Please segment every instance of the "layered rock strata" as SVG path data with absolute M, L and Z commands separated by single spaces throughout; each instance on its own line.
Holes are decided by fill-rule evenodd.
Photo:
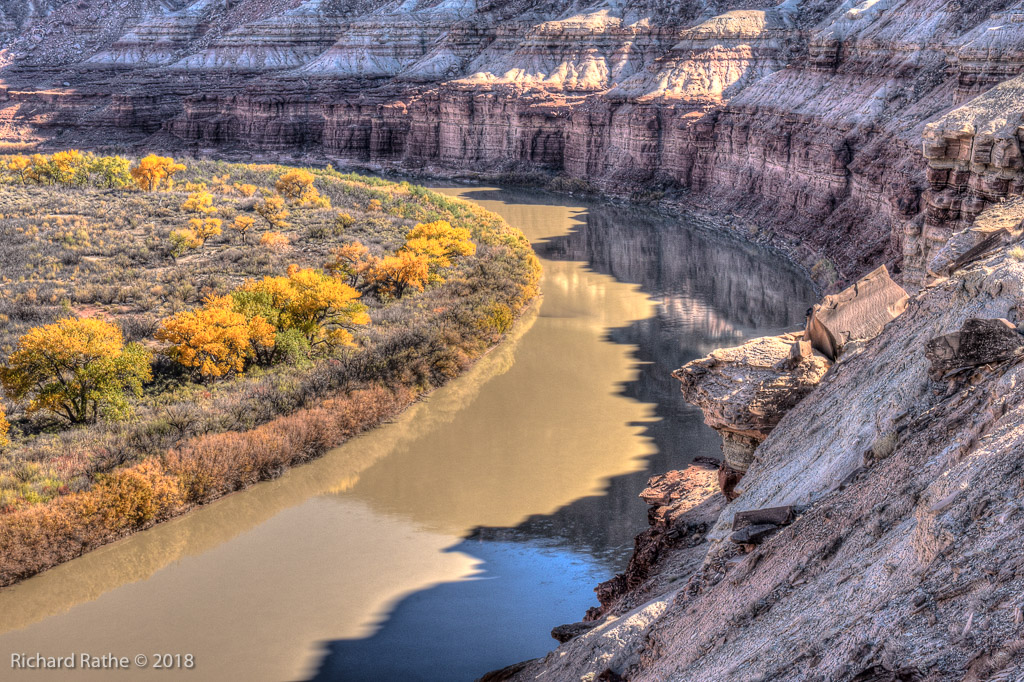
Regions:
M 726 506 L 711 529 L 702 565 L 625 611 L 610 611 L 593 627 L 546 656 L 504 676 L 509 679 L 725 680 L 1013 680 L 1024 677 L 1024 561 L 1016 547 L 1024 526 L 1024 359 L 1018 326 L 1024 319 L 1024 258 L 1009 245 L 981 254 L 912 297 L 906 310 L 872 340 L 847 351 L 819 385 L 785 415 L 760 446 L 743 482 L 744 494 Z M 740 520 L 780 507 L 800 510 L 755 546 L 729 542 Z M 651 572 L 673 570 L 671 558 Z
M 920 287 L 927 262 L 953 231 L 962 228 L 988 204 L 1020 190 L 1014 82 L 1024 64 L 1020 41 L 1024 7 L 1012 0 L 948 3 L 937 0 L 805 0 L 801 2 L 609 0 L 589 4 L 576 2 L 428 0 L 264 0 L 132 2 L 110 5 L 51 0 L 31 15 L 9 12 L 10 32 L 0 64 L 10 99 L 0 113 L 0 136 L 9 142 L 38 141 L 55 146 L 120 143 L 145 148 L 180 148 L 197 153 L 275 154 L 384 167 L 497 173 L 540 170 L 614 193 L 676 198 L 741 216 L 787 240 L 824 283 L 850 280 L 880 264 L 906 262 L 908 283 Z M 927 164 L 918 157 L 922 131 L 927 137 Z

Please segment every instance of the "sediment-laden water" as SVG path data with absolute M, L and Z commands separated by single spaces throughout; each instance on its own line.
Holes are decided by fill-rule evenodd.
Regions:
M 595 601 L 591 588 L 623 567 L 646 514 L 637 495 L 649 475 L 684 465 L 696 455 L 717 455 L 717 437 L 702 424 L 699 411 L 683 404 L 670 370 L 717 347 L 796 327 L 814 296 L 810 283 L 778 257 L 746 244 L 639 210 L 579 203 L 551 195 L 476 188 L 443 189 L 482 204 L 524 231 L 544 261 L 543 297 L 505 341 L 464 375 L 390 423 L 301 468 L 0 591 L 0 651 L 3 679 L 111 680 L 111 671 L 13 671 L 6 667 L 13 652 L 59 656 L 77 653 L 135 655 L 192 654 L 195 667 L 187 673 L 149 671 L 129 676 L 203 680 L 461 680 L 546 652 L 556 645 L 547 632 L 557 624 L 578 620 Z

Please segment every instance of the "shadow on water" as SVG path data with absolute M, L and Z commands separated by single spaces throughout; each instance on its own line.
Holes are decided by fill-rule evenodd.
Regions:
M 329 681 L 397 681 L 470 680 L 524 658 L 524 651 L 542 656 L 554 643 L 545 629 L 517 627 L 516 623 L 574 620 L 592 600 L 589 586 L 605 578 L 605 569 L 584 554 L 576 555 L 551 542 L 507 542 L 467 539 L 447 550 L 471 555 L 482 562 L 476 574 L 464 581 L 444 583 L 408 596 L 397 605 L 379 631 L 369 639 L 328 642 L 324 660 L 313 680 Z M 564 590 L 567 581 L 584 589 Z M 552 576 L 546 581 L 536 576 Z
M 646 507 L 637 497 L 651 475 L 684 466 L 696 456 L 719 456 L 719 439 L 703 422 L 700 411 L 683 403 L 672 370 L 719 347 L 734 345 L 747 339 L 795 328 L 815 295 L 811 284 L 794 268 L 759 247 L 632 209 L 599 204 L 577 214 L 581 224 L 566 234 L 533 244 L 542 260 L 583 262 L 593 271 L 639 287 L 657 304 L 654 316 L 607 330 L 607 341 L 632 348 L 636 378 L 619 385 L 619 395 L 654 406 L 654 417 L 638 425 L 655 447 L 643 470 L 610 478 L 601 494 L 579 498 L 549 514 L 531 516 L 514 527 L 478 527 L 449 551 L 465 553 L 479 561 L 478 572 L 469 580 L 446 583 L 412 594 L 398 603 L 370 638 L 325 642 L 322 660 L 314 680 L 463 680 L 551 650 L 555 644 L 547 631 L 556 624 L 578 620 L 594 602 L 593 587 L 625 566 L 635 536 L 645 525 Z M 544 204 L 544 195 L 474 190 L 469 199 Z

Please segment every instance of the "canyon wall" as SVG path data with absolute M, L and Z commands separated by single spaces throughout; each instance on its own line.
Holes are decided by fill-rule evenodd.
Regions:
M 1024 251 L 1004 245 L 976 254 L 948 277 L 930 283 L 872 340 L 847 348 L 814 388 L 783 416 L 753 453 L 753 459 L 731 502 L 692 482 L 700 467 L 656 477 L 641 495 L 652 505 L 650 530 L 639 536 L 627 571 L 597 588 L 602 607 L 587 614 L 587 621 L 555 629 L 565 643 L 545 657 L 497 671 L 484 680 L 680 680 L 910 682 L 1013 682 L 1024 678 L 1024 562 L 1017 539 L 1024 528 L 1024 389 Z M 687 364 L 686 372 L 716 371 L 719 384 L 735 374 L 738 355 L 764 348 L 764 339 Z M 982 212 L 976 228 L 1024 221 L 1024 203 L 1017 199 Z M 710 422 L 730 407 L 730 425 L 741 407 L 702 402 Z M 746 380 L 761 381 L 763 371 L 750 361 Z M 1011 241 L 1020 242 L 1022 230 L 1014 228 Z
M 606 0 L 602 1 L 466 0 L 269 0 L 137 0 L 120 4 L 51 0 L 47 3 L 4 3 L 0 136 L 13 149 L 27 146 L 111 146 L 223 155 L 270 155 L 387 168 L 514 176 L 539 172 L 568 179 L 562 185 L 648 199 L 675 199 L 747 220 L 781 240 L 824 281 L 839 284 L 884 261 L 914 287 L 925 283 L 928 255 L 987 205 L 1020 190 L 1019 106 L 1001 113 L 999 122 L 987 113 L 1013 97 L 1015 78 L 1024 68 L 1024 5 L 1018 0 L 784 0 Z

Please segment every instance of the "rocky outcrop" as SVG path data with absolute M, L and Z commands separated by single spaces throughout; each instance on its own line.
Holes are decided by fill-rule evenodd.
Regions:
M 718 494 L 716 479 L 717 463 L 698 460 L 686 469 L 652 477 L 647 488 L 640 495 L 650 506 L 648 516 L 649 528 L 636 537 L 634 551 L 626 570 L 594 588 L 601 606 L 588 610 L 584 623 L 561 626 L 551 635 L 560 641 L 572 639 L 597 626 L 598 622 L 612 614 L 621 614 L 634 608 L 682 577 L 686 577 L 698 568 L 707 550 L 706 535 L 724 506 L 724 498 Z
M 834 362 L 850 344 L 867 341 L 877 336 L 884 326 L 900 315 L 905 309 L 909 298 L 905 290 L 891 279 L 885 266 L 866 275 L 844 291 L 826 297 L 811 309 L 805 333 L 813 348 Z
M 931 258 L 927 266 L 927 275 L 933 278 L 947 277 L 961 267 L 988 252 L 996 250 L 1006 244 L 1019 239 L 1024 233 L 1024 198 L 1016 197 L 994 205 L 978 216 L 970 226 L 952 234 Z
M 1024 79 L 1016 77 L 1002 83 L 950 112 L 925 128 L 923 153 L 928 164 L 928 188 L 922 195 L 924 209 L 921 216 L 908 223 L 904 251 L 908 279 L 917 284 L 924 283 L 927 265 L 942 249 L 954 233 L 970 227 L 983 211 L 1012 195 L 1019 195 L 1024 187 L 1024 161 L 1020 146 L 1020 132 L 1024 122 Z M 1024 30 L 1019 22 L 1010 24 L 1014 31 Z
M 952 374 L 990 364 L 1011 362 L 1024 357 L 1024 337 L 1011 322 L 1005 319 L 977 319 L 973 318 L 966 321 L 960 331 L 940 336 L 929 341 L 926 347 L 926 355 L 930 363 L 930 376 L 937 381 L 947 378 Z
M 709 356 L 690 362 L 672 374 L 681 381 L 684 399 L 703 410 L 706 423 L 722 435 L 723 462 L 719 472 L 720 489 L 730 502 L 741 493 L 737 486 L 755 458 L 756 448 L 780 422 L 785 415 L 811 392 L 845 351 L 872 339 L 905 310 L 909 296 L 889 277 L 885 266 L 881 266 L 838 294 L 827 296 L 809 311 L 806 329 L 801 333 L 755 339 L 737 347 L 714 350 Z
M 636 682 L 672 679 L 687 680 L 1013 680 L 1024 678 L 1024 560 L 1016 548 L 1024 526 L 1024 459 L 1024 357 L 1017 325 L 1024 319 L 1024 260 L 1007 245 L 982 254 L 913 296 L 906 310 L 870 342 L 847 350 L 828 376 L 781 420 L 762 443 L 743 481 L 744 494 L 726 506 L 707 535 L 710 540 L 700 567 L 642 596 L 646 600 L 623 611 L 608 611 L 594 627 L 540 660 L 527 663 L 510 679 L 594 679 L 605 673 Z M 750 529 L 739 544 L 729 539 L 743 529 Z M 648 571 L 671 571 L 671 560 Z
M 692 361 L 672 374 L 682 383 L 682 391 L 686 400 L 702 409 L 707 424 L 719 432 L 723 440 L 723 465 L 720 472 L 720 485 L 727 498 L 732 499 L 739 493 L 734 488 L 753 461 L 755 449 L 778 424 L 784 415 L 801 400 L 820 382 L 832 363 L 820 353 L 813 350 L 801 334 L 786 334 L 780 336 L 755 339 L 738 347 L 715 350 L 707 357 Z

